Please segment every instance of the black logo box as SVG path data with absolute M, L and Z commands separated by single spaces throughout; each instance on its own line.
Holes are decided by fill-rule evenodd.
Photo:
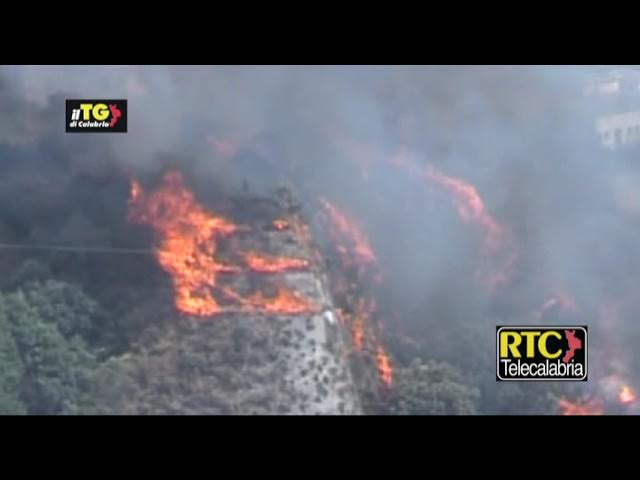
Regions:
M 550 326 L 524 325 L 501 325 L 496 327 L 496 380 L 501 381 L 588 381 L 588 326 L 584 325 L 556 325 Z M 573 330 L 584 332 L 584 337 L 582 349 L 576 351 L 576 358 L 582 359 L 585 374 L 583 378 L 549 378 L 545 377 L 521 378 L 501 378 L 499 375 L 499 349 L 500 345 L 499 334 L 502 329 L 509 330 L 516 330 L 525 331 L 529 330 L 542 331 Z M 533 363 L 538 360 L 535 358 L 531 360 L 523 359 L 525 363 Z
M 67 99 L 65 103 L 66 107 L 65 124 L 67 133 L 126 133 L 128 125 L 127 99 Z M 87 127 L 83 128 L 77 127 L 69 127 L 72 121 L 72 112 L 76 109 L 80 109 L 80 104 L 98 104 L 99 102 L 108 106 L 113 103 L 123 113 L 116 123 L 113 128 L 95 127 Z M 105 121 L 111 122 L 111 113 Z M 89 121 L 95 121 L 94 118 Z M 81 116 L 80 120 L 84 121 Z

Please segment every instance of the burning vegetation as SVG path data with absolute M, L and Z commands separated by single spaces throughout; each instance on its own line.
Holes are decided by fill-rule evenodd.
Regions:
M 297 270 L 306 269 L 309 267 L 309 263 L 306 259 L 301 259 L 285 257 L 270 256 L 265 254 L 261 254 L 257 252 L 248 252 L 245 256 L 246 263 L 249 268 L 257 272 L 270 273 L 278 273 L 291 270 Z
M 240 293 L 232 278 L 240 275 L 263 274 L 284 274 L 288 272 L 310 271 L 311 263 L 308 259 L 274 255 L 253 250 L 242 252 L 226 252 L 226 258 L 242 258 L 241 265 L 223 262 L 220 257 L 220 240 L 251 231 L 251 227 L 241 226 L 204 208 L 186 186 L 180 172 L 170 171 L 163 176 L 161 184 L 148 194 L 136 180 L 131 181 L 130 208 L 129 219 L 133 222 L 150 226 L 158 237 L 158 245 L 153 249 L 158 262 L 171 277 L 175 292 L 175 306 L 183 314 L 201 317 L 208 317 L 230 312 L 293 315 L 309 314 L 319 311 L 320 306 L 282 282 L 275 283 L 253 277 L 252 283 L 263 284 L 252 293 Z M 351 333 L 353 348 L 362 355 L 367 355 L 374 360 L 380 381 L 388 388 L 392 385 L 393 372 L 390 359 L 378 337 L 381 332 L 374 325 L 380 325 L 374 294 L 367 285 L 379 284 L 381 280 L 378 262 L 372 248 L 360 227 L 326 199 L 320 199 L 327 216 L 327 228 L 341 263 L 335 275 L 342 276 L 337 285 L 351 282 L 349 292 L 334 291 L 339 304 L 343 303 L 342 318 Z M 310 244 L 309 229 L 298 220 L 293 218 L 295 241 Z M 291 222 L 278 217 L 271 222 L 278 232 L 288 231 Z
M 135 222 L 149 225 L 157 232 L 160 239 L 155 251 L 156 258 L 162 267 L 170 274 L 174 284 L 176 306 L 182 313 L 200 316 L 214 315 L 222 312 L 222 308 L 212 292 L 217 287 L 219 274 L 233 272 L 237 268 L 216 262 L 216 244 L 218 236 L 229 235 L 237 231 L 237 226 L 228 220 L 210 213 L 197 203 L 193 194 L 185 187 L 180 173 L 173 171 L 164 175 L 162 186 L 149 194 L 145 194 L 137 181 L 132 181 L 130 206 L 131 205 L 130 219 Z
M 378 339 L 382 332 L 379 312 L 376 304 L 374 287 L 382 283 L 382 277 L 377 258 L 362 229 L 333 204 L 322 197 L 320 201 L 326 215 L 323 224 L 328 232 L 334 251 L 339 259 L 339 265 L 331 271 L 334 298 L 345 307 L 341 309 L 341 318 L 351 332 L 353 348 L 359 354 L 375 360 L 380 382 L 387 387 L 391 387 L 393 380 L 393 371 L 390 359 L 383 345 Z
M 154 250 L 158 262 L 171 276 L 174 286 L 176 308 L 184 314 L 205 317 L 227 312 L 299 314 L 316 312 L 319 307 L 285 285 L 278 284 L 270 288 L 271 294 L 258 290 L 248 295 L 239 294 L 230 280 L 234 275 L 245 274 L 247 270 L 255 272 L 276 274 L 294 270 L 308 270 L 310 266 L 307 260 L 266 254 L 250 251 L 242 255 L 246 267 L 221 262 L 218 257 L 218 243 L 221 238 L 230 236 L 247 229 L 207 210 L 197 202 L 193 193 L 187 189 L 180 172 L 170 171 L 165 174 L 159 187 L 148 194 L 144 193 L 139 183 L 133 179 L 131 183 L 130 212 L 129 217 L 131 221 L 151 226 L 159 238 L 158 246 Z
M 575 401 L 571 401 L 563 397 L 559 399 L 558 405 L 562 415 L 569 416 L 577 416 L 581 415 L 586 416 L 602 415 L 604 412 L 604 407 L 601 401 L 595 398 L 591 398 Z

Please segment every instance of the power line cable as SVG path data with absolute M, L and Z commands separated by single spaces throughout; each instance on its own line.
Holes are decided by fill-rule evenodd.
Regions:
M 22 244 L 0 243 L 0 249 L 11 250 L 28 250 L 51 251 L 77 252 L 92 253 L 132 254 L 152 254 L 154 250 L 148 249 L 115 248 L 114 247 L 98 246 L 72 246 L 54 245 L 32 244 Z

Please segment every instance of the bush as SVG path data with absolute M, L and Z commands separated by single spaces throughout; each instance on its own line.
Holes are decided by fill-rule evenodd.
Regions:
M 395 383 L 387 401 L 388 413 L 403 415 L 436 415 L 473 414 L 477 413 L 476 404 L 480 394 L 476 388 L 470 387 L 459 370 L 446 363 L 431 360 L 426 362 L 415 358 L 409 366 L 397 368 L 395 374 Z

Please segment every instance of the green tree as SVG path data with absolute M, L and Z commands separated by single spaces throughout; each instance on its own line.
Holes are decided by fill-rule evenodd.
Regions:
M 4 376 L 9 390 L 15 392 L 25 406 L 27 413 L 39 414 L 77 413 L 91 400 L 88 394 L 97 363 L 95 357 L 81 336 L 91 322 L 86 309 L 91 302 L 73 287 L 53 281 L 29 283 L 25 288 L 0 296 L 0 325 L 4 324 L 10 335 L 6 336 L 2 350 L 7 355 L 18 354 L 19 362 L 15 360 L 6 367 L 7 371 Z M 6 338 L 12 338 L 14 348 Z
M 88 338 L 93 326 L 93 319 L 97 317 L 100 312 L 98 304 L 86 295 L 76 286 L 53 280 L 48 280 L 42 283 L 30 283 L 21 288 L 26 301 L 32 309 L 36 310 L 41 320 L 47 323 L 55 325 L 64 337 L 80 336 L 84 338 Z
M 26 413 L 26 408 L 19 397 L 20 382 L 23 374 L 23 367 L 18 350 L 6 319 L 0 316 L 0 415 L 15 414 L 22 414 Z

